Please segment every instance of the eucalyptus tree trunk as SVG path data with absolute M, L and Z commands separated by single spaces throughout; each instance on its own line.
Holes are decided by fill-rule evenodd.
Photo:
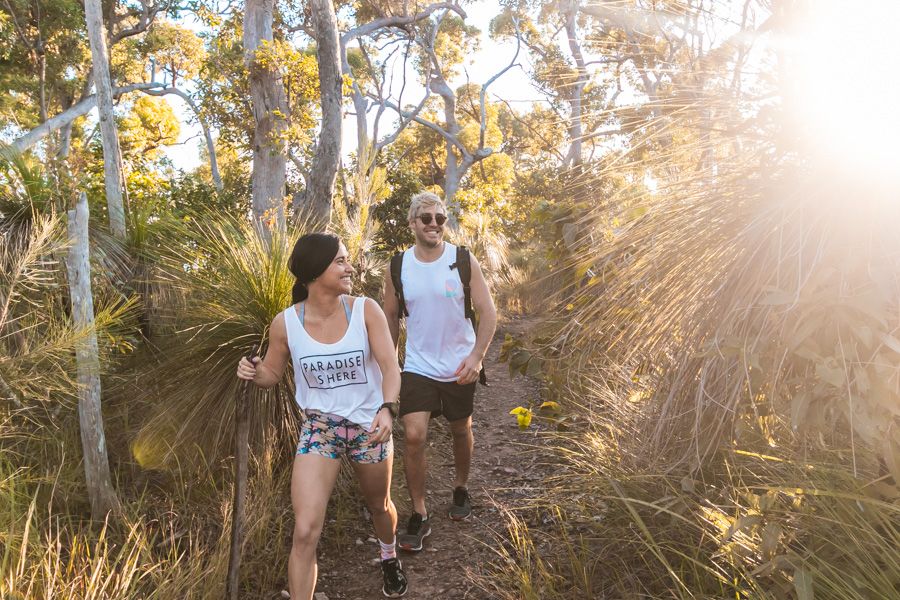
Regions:
M 77 374 L 79 389 L 78 410 L 86 479 L 92 515 L 95 520 L 103 520 L 109 512 L 119 510 L 119 502 L 111 481 L 101 409 L 101 393 L 97 336 L 96 336 L 90 272 L 88 235 L 88 208 L 86 195 L 82 192 L 74 210 L 68 211 L 68 226 L 69 249 L 66 261 L 74 325 L 85 333 L 76 350 Z
M 248 67 L 252 110 L 255 122 L 252 144 L 253 165 L 251 179 L 252 208 L 256 222 L 264 231 L 274 226 L 281 229 L 285 226 L 284 203 L 286 168 L 285 132 L 287 124 L 288 107 L 283 83 L 275 70 L 261 66 L 255 59 L 256 50 L 265 42 L 273 42 L 274 0 L 247 0 L 245 7 L 243 41 L 245 62 Z
M 104 177 L 109 217 L 109 225 L 113 234 L 120 239 L 124 239 L 126 234 L 125 216 L 122 185 L 124 180 L 121 173 L 119 144 L 113 110 L 113 95 L 109 69 L 109 57 L 105 35 L 106 30 L 104 26 L 101 0 L 84 0 L 85 16 L 92 57 L 93 78 L 97 94 L 97 102 L 104 161 Z
M 576 168 L 580 167 L 583 161 L 583 143 L 584 135 L 583 112 L 583 93 L 589 79 L 582 50 L 577 35 L 577 26 L 576 22 L 579 3 L 575 0 L 571 0 L 560 7 L 565 20 L 565 29 L 568 40 L 569 49 L 576 66 L 577 77 L 571 86 L 568 100 L 570 107 L 568 134 L 570 145 L 564 163 L 565 167 Z
M 336 17 L 332 0 L 311 0 L 311 9 L 317 44 L 322 122 L 315 154 L 312 165 L 305 195 L 303 209 L 307 216 L 324 225 L 330 221 L 335 182 L 340 162 L 342 127 L 342 79 L 339 37 Z

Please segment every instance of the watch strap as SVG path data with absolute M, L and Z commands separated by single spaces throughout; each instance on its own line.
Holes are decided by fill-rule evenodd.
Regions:
M 379 412 L 383 409 L 387 408 L 392 416 L 394 418 L 398 417 L 399 411 L 399 402 L 386 402 L 382 404 L 379 408 L 377 412 Z

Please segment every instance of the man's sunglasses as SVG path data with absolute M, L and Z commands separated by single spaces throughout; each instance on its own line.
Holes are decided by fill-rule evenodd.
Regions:
M 430 213 L 425 213 L 416 217 L 425 225 L 430 225 L 432 222 L 432 217 L 434 220 L 438 226 L 443 226 L 447 219 L 446 215 L 438 213 L 433 215 Z

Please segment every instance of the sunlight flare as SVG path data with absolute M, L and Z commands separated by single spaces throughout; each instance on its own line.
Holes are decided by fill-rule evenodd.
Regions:
M 900 17 L 900 4 L 887 0 L 853 3 L 830 0 L 814 3 L 798 22 L 788 45 L 789 105 L 803 138 L 829 162 L 853 171 L 876 177 L 896 177 L 900 167 L 900 152 L 897 147 L 897 135 L 900 131 L 900 115 L 894 106 L 900 93 L 900 83 L 896 76 L 900 66 L 900 41 L 894 28 Z

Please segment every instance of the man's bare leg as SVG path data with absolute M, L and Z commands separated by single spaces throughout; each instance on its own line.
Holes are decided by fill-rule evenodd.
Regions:
M 455 468 L 455 473 L 454 488 L 459 487 L 467 487 L 474 447 L 474 439 L 471 426 L 473 417 L 469 416 L 464 419 L 459 419 L 449 423 L 452 437 Z
M 413 506 L 413 510 L 423 516 L 427 516 L 425 500 L 425 482 L 427 465 L 426 458 L 426 447 L 428 427 L 430 416 L 430 412 L 417 412 L 407 414 L 402 417 L 404 426 L 405 438 L 404 466 L 407 484 Z

